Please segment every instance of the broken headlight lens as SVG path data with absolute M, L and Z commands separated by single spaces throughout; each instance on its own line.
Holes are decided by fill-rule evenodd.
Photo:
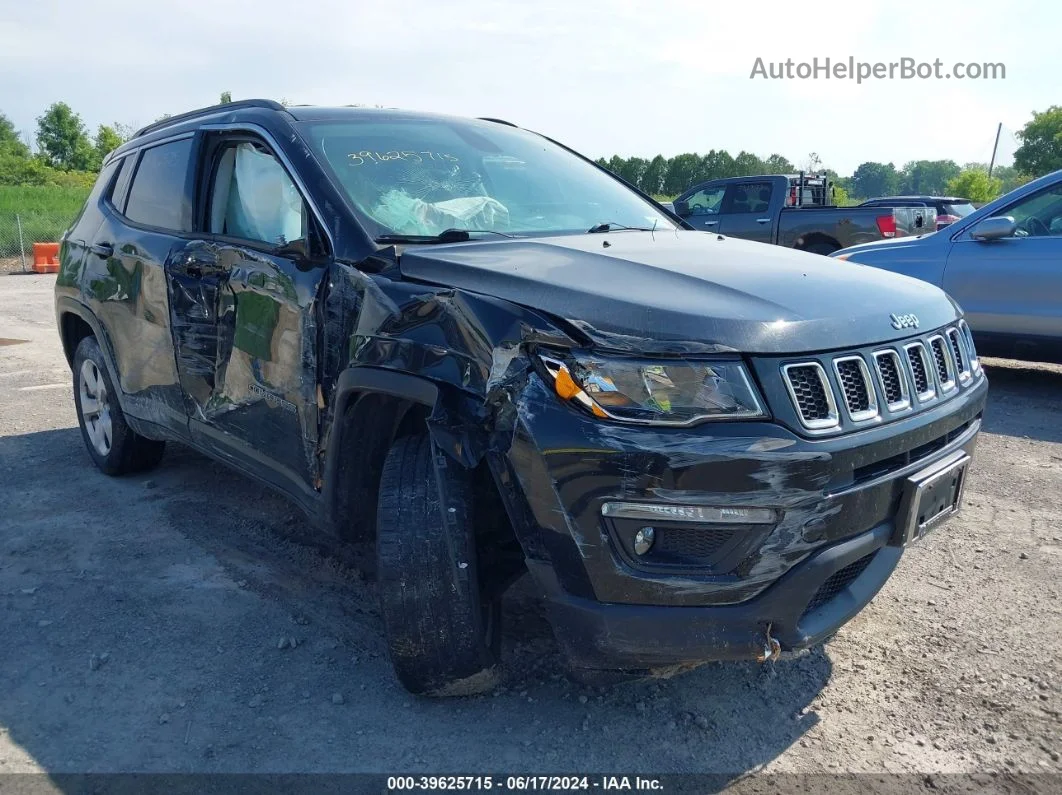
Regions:
M 643 424 L 688 425 L 707 420 L 748 419 L 768 416 L 746 369 L 740 361 L 649 360 L 609 358 L 574 353 L 563 358 L 545 355 L 539 357 L 553 381 L 554 389 L 560 397 L 575 402 L 598 417 Z

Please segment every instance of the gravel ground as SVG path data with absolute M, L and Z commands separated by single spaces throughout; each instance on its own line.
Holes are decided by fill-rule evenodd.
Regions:
M 534 597 L 520 586 L 506 603 L 506 685 L 492 696 L 432 702 L 407 696 L 391 675 L 372 586 L 369 549 L 339 546 L 312 533 L 293 505 L 194 452 L 171 445 L 159 469 L 146 475 L 112 480 L 93 469 L 77 429 L 67 367 L 55 332 L 50 276 L 0 277 L 0 705 L 0 772 L 333 772 L 713 772 L 735 777 L 749 771 L 951 773 L 1061 772 L 1062 628 L 1062 368 L 991 360 L 989 408 L 962 515 L 906 554 L 898 571 L 874 602 L 824 648 L 771 665 L 713 664 L 670 680 L 592 689 L 564 679 L 555 644 Z

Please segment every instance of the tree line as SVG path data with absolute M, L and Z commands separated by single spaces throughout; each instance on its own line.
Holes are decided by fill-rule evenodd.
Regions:
M 951 160 L 916 160 L 897 168 L 893 163 L 864 162 L 848 177 L 824 166 L 817 153 L 811 153 L 799 167 L 778 153 L 764 158 L 742 150 L 735 157 L 725 150 L 710 149 L 707 154 L 685 153 L 668 158 L 658 155 L 652 158 L 614 156 L 595 161 L 648 194 L 673 198 L 692 185 L 718 178 L 805 171 L 828 175 L 836 186 L 835 200 L 841 204 L 878 196 L 902 194 L 956 195 L 983 203 L 1037 176 L 1062 168 L 1062 106 L 1054 106 L 1036 113 L 1017 135 L 1021 141 L 1012 167 L 996 167 L 989 177 L 987 163 L 968 163 L 962 166 Z M 55 102 L 37 119 L 36 154 L 22 139 L 10 120 L 0 112 L 0 185 L 63 185 L 90 186 L 106 155 L 130 137 L 133 129 L 120 123 L 99 125 L 91 136 L 80 115 L 64 102 Z M 232 101 L 228 90 L 220 95 L 220 105 Z

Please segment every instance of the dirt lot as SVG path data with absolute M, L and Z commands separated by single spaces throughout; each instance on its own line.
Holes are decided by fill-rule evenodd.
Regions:
M 1062 771 L 1062 599 L 1062 368 L 990 361 L 990 404 L 963 516 L 910 551 L 881 595 L 825 648 L 771 665 L 711 665 L 669 681 L 596 689 L 570 684 L 562 675 L 555 644 L 533 597 L 523 589 L 507 601 L 506 685 L 492 696 L 448 701 L 421 700 L 407 696 L 393 680 L 383 643 L 366 549 L 340 547 L 312 534 L 293 505 L 199 455 L 172 445 L 159 469 L 145 476 L 111 480 L 92 468 L 77 430 L 67 370 L 53 325 L 50 276 L 0 276 L 0 633 L 0 772 L 190 771 L 679 772 L 885 772 Z

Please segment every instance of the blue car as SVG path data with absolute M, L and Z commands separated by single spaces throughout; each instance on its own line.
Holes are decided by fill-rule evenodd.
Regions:
M 1062 169 L 1028 183 L 935 233 L 857 245 L 833 253 L 833 257 L 911 276 L 941 287 L 963 307 L 980 353 L 1023 360 L 1062 362 Z

